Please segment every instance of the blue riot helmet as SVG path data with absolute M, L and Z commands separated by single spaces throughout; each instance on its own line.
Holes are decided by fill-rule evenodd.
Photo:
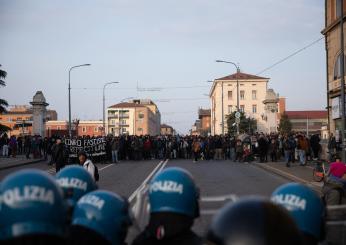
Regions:
M 1 199 L 0 208 L 0 239 L 7 241 L 20 240 L 24 243 L 28 238 L 33 239 L 39 237 L 46 237 L 48 242 L 49 238 L 62 238 L 65 232 L 66 216 L 66 208 L 63 197 L 63 193 L 53 177 L 42 171 L 30 169 L 31 170 L 22 170 L 9 175 L 2 182 L 0 186 Z
M 130 214 L 128 201 L 123 198 L 109 191 L 97 190 L 84 195 L 77 203 L 73 213 L 70 237 L 71 244 L 110 244 L 114 245 L 123 244 L 127 234 L 127 229 L 132 223 L 132 218 Z
M 69 206 L 74 207 L 78 200 L 85 194 L 97 189 L 96 184 L 92 177 L 88 171 L 82 167 L 77 165 L 71 165 L 66 167 L 59 171 L 56 175 L 56 179 L 61 188 L 63 189 L 65 198 L 68 202 Z
M 290 184 L 285 184 L 277 188 L 272 194 L 272 201 L 286 208 L 289 212 L 297 224 L 297 225 L 300 230 L 304 234 L 305 238 L 310 240 L 311 236 L 317 241 L 323 240 L 325 235 L 325 214 L 326 216 L 325 208 L 321 199 L 317 193 L 310 188 L 304 185 L 297 183 L 288 183 Z
M 154 176 L 150 183 L 149 188 L 149 193 L 150 213 L 159 213 L 164 212 L 181 214 L 193 218 L 199 217 L 199 191 L 194 182 L 192 175 L 187 171 L 181 168 L 175 167 L 171 167 L 165 169 Z
M 238 200 L 234 203 L 229 203 L 224 206 L 213 219 L 207 234 L 207 244 L 220 245 L 232 245 L 236 244 L 249 245 L 301 245 L 301 237 L 295 223 L 286 210 L 272 203 L 268 200 L 258 197 L 249 197 Z

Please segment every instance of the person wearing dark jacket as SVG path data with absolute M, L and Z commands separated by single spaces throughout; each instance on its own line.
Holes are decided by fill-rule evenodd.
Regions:
M 62 139 L 57 139 L 55 144 L 52 148 L 52 156 L 55 164 L 56 170 L 56 174 L 62 168 L 66 165 L 67 159 L 66 154 L 66 150 L 64 145 L 61 140 Z

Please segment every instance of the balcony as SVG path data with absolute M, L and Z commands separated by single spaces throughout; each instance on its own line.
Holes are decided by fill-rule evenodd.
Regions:
M 118 115 L 116 114 L 108 114 L 108 118 L 111 119 L 118 119 Z
M 125 114 L 120 114 L 119 117 L 121 119 L 128 119 L 129 117 L 129 115 Z

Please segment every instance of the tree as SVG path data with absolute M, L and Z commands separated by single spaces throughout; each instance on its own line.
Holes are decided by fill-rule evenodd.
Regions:
M 287 115 L 287 114 L 283 113 L 280 119 L 280 121 L 278 131 L 282 134 L 287 134 L 291 133 L 292 128 L 292 124 Z
M 248 117 L 245 116 L 245 113 L 241 112 L 240 113 L 240 114 L 239 133 L 245 133 L 252 134 L 253 132 L 257 130 L 257 122 L 255 119 Z M 229 134 L 234 135 L 235 135 L 237 131 L 236 120 L 235 116 L 236 112 L 234 112 L 226 116 L 227 127 L 228 129 Z
M 7 74 L 7 72 L 1 69 L 0 70 L 0 86 L 2 87 L 6 86 L 6 84 L 4 80 L 6 78 Z M 6 108 L 8 106 L 8 102 L 5 100 L 0 98 L 0 113 L 5 113 L 7 111 Z M 12 130 L 10 128 L 4 125 L 0 124 L 0 134 L 1 134 L 7 131 Z M 1 68 L 1 64 L 0 66 Z

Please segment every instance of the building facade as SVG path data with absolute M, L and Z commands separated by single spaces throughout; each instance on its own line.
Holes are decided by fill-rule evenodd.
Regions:
M 161 116 L 156 104 L 149 100 L 132 100 L 132 101 L 116 104 L 107 108 L 106 115 L 107 118 L 106 123 L 106 129 L 108 134 L 117 135 L 127 134 L 130 135 L 160 135 Z
M 321 134 L 321 130 L 328 124 L 328 114 L 327 110 L 315 110 L 313 111 L 286 111 L 285 113 L 292 124 L 292 131 L 295 132 L 303 132 L 307 134 L 308 135 L 317 134 Z
M 246 116 L 257 120 L 257 131 L 265 131 L 265 125 L 264 118 L 265 108 L 263 101 L 265 100 L 269 78 L 266 78 L 240 72 L 214 80 L 209 96 L 211 101 L 211 134 L 216 135 L 224 133 L 227 133 L 227 129 L 226 116 L 237 110 L 237 101 L 239 95 L 239 108 L 239 110 L 245 112 Z M 237 82 L 239 82 L 239 94 L 237 96 Z
M 0 114 L 0 123 L 12 129 L 11 131 L 7 132 L 8 135 L 12 135 L 16 136 L 23 135 L 33 135 L 33 107 L 26 105 L 15 105 L 10 107 L 6 113 Z M 53 120 L 57 120 L 57 112 L 54 110 L 50 110 L 48 109 L 46 113 L 45 119 L 46 121 Z
M 161 127 L 160 134 L 163 135 L 174 135 L 174 130 L 172 126 L 166 124 L 162 124 Z
M 102 130 L 103 122 L 100 120 L 89 120 L 87 121 L 74 121 L 72 127 L 72 135 L 77 136 L 102 136 Z M 48 121 L 46 124 L 46 136 L 50 137 L 53 136 L 68 136 L 69 132 L 68 131 L 68 121 L 59 121 L 55 120 L 53 121 Z
M 329 132 L 336 134 L 341 130 L 340 107 L 340 84 L 341 86 L 340 80 L 341 76 L 340 65 L 340 56 L 341 49 L 340 40 L 340 31 L 341 11 L 340 0 L 325 0 L 325 26 L 321 33 L 325 36 L 326 59 L 327 77 L 327 106 L 328 110 Z M 346 1 L 344 0 L 344 7 L 343 11 L 345 15 L 346 8 Z M 346 33 L 346 26 L 344 23 L 344 33 Z

